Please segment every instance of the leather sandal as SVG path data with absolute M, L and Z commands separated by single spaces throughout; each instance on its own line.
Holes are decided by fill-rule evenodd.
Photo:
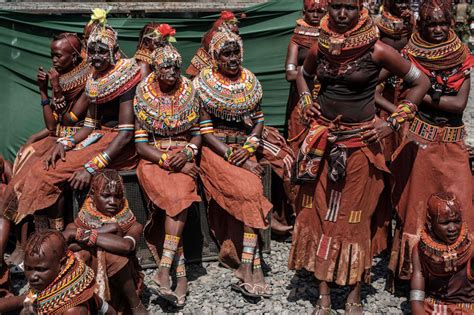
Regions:
M 363 314 L 363 305 L 360 303 L 347 302 L 346 304 L 345 302 L 345 314 L 353 314 L 354 310 L 355 311 L 357 315 L 358 313 Z
M 252 284 L 241 281 L 237 282 L 239 283 L 235 283 L 231 284 L 231 289 L 235 291 L 239 292 L 243 295 L 247 297 L 254 298 L 260 298 L 261 296 L 257 294 L 254 293 L 254 287 Z

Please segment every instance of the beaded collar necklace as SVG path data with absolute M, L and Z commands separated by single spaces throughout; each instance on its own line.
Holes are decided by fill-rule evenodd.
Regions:
M 342 63 L 351 61 L 365 54 L 365 52 L 372 47 L 379 38 L 378 31 L 368 13 L 367 9 L 362 9 L 358 23 L 355 27 L 342 34 L 332 31 L 329 27 L 329 16 L 327 15 L 323 17 L 320 23 L 321 27 L 320 35 L 318 40 L 319 46 L 319 51 L 325 55 L 329 59 L 337 63 Z
M 431 71 L 441 71 L 450 69 L 462 65 L 469 55 L 468 49 L 461 41 L 452 29 L 450 29 L 448 38 L 444 43 L 434 44 L 427 42 L 421 37 L 419 32 L 415 32 L 411 37 L 404 49 L 404 53 L 410 57 L 414 58 L 422 66 Z
M 124 207 L 115 216 L 111 217 L 101 213 L 97 210 L 93 202 L 91 197 L 87 197 L 75 221 L 79 225 L 85 227 L 89 229 L 95 229 L 99 228 L 105 224 L 110 223 L 117 223 L 121 227 L 124 232 L 128 231 L 131 227 L 136 221 L 136 218 L 133 213 L 128 206 L 128 202 L 125 198 Z
M 142 48 L 141 48 L 137 50 L 134 56 L 134 59 L 142 61 L 150 65 L 152 65 L 151 53 L 148 49 Z
M 138 85 L 136 95 L 134 101 L 134 110 L 137 118 L 144 129 L 150 132 L 163 136 L 172 136 L 183 132 L 190 129 L 197 121 L 199 117 L 199 104 L 197 100 L 195 90 L 190 80 L 184 77 L 180 78 L 175 89 L 167 94 L 160 91 L 155 72 L 152 72 L 147 78 Z
M 121 95 L 136 85 L 141 79 L 140 69 L 134 59 L 121 59 L 116 62 L 113 69 L 112 69 L 102 76 L 96 79 L 94 77 L 94 73 L 90 74 L 86 83 L 85 91 L 89 98 L 96 101 L 97 104 L 102 104 L 112 100 Z
M 304 21 L 304 19 L 298 19 L 296 22 L 297 25 L 294 30 L 294 34 L 306 36 L 315 37 L 319 36 L 319 27 L 315 26 L 313 26 Z
M 92 298 L 94 292 L 95 282 L 95 276 L 93 270 L 80 260 L 76 258 L 72 252 L 68 250 L 66 264 L 54 281 L 45 289 L 39 292 L 30 289 L 30 296 L 36 296 L 34 303 L 38 315 L 49 315 L 62 314 L 71 308 L 81 304 Z
M 260 83 L 254 74 L 245 68 L 242 68 L 240 77 L 235 82 L 220 75 L 217 71 L 211 68 L 204 68 L 193 82 L 203 106 L 208 112 L 221 119 L 228 121 L 232 121 L 239 122 L 250 117 L 258 110 L 263 94 L 262 88 Z
M 84 60 L 72 70 L 64 74 L 59 77 L 59 83 L 61 88 L 63 92 L 67 92 L 76 88 L 79 87 L 83 89 L 88 77 L 91 72 L 91 68 L 86 59 L 82 59 Z
M 380 31 L 386 36 L 395 39 L 401 39 L 401 38 L 409 35 L 409 30 L 405 24 L 404 26 L 404 20 L 391 14 L 389 11 L 383 10 L 381 17 L 377 21 L 377 26 Z
M 446 276 L 456 271 L 466 263 L 471 257 L 471 242 L 466 224 L 462 224 L 460 235 L 454 244 L 448 245 L 439 242 L 432 237 L 426 228 L 422 231 L 420 241 L 418 246 L 420 257 L 424 267 L 434 276 Z

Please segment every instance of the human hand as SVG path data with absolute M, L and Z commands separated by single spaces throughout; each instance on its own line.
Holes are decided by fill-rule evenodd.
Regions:
M 262 166 L 257 162 L 253 160 L 248 159 L 243 163 L 242 168 L 243 168 L 251 172 L 261 178 L 263 176 L 264 170 Z
M 75 171 L 72 176 L 68 179 L 68 181 L 72 189 L 82 190 L 89 186 L 92 176 L 85 168 L 81 168 L 81 169 Z
M 242 148 L 238 148 L 240 149 L 235 150 L 230 156 L 228 160 L 229 162 L 230 163 L 236 166 L 242 166 L 245 161 L 250 157 L 250 154 L 248 150 Z
M 48 83 L 48 74 L 44 71 L 43 67 L 39 67 L 38 69 L 37 76 L 37 84 L 39 88 L 40 92 L 42 92 L 47 93 Z
M 318 119 L 321 114 L 320 110 L 320 106 L 317 102 L 313 102 L 311 106 L 306 107 L 303 111 L 303 119 L 306 121 L 308 121 L 312 119 Z
M 175 171 L 179 171 L 183 168 L 187 161 L 187 156 L 185 153 L 181 152 L 177 152 L 177 153 L 173 155 L 166 160 L 167 164 L 171 169 Z
M 181 170 L 181 173 L 186 174 L 196 179 L 199 174 L 199 169 L 196 165 L 195 163 L 191 163 L 189 162 L 185 164 Z
M 50 166 L 54 169 L 55 169 L 57 160 L 60 159 L 63 161 L 66 161 L 66 152 L 62 143 L 57 143 L 57 144 L 49 156 L 44 161 L 44 170 L 48 170 Z
M 49 79 L 52 87 L 53 91 L 56 90 L 60 88 L 59 81 L 59 76 L 60 76 L 56 69 L 53 66 L 48 72 Z
M 376 116 L 375 121 L 375 123 L 371 125 L 363 127 L 362 137 L 363 141 L 370 144 L 371 143 L 379 141 L 388 136 L 393 132 L 393 130 L 388 122 Z

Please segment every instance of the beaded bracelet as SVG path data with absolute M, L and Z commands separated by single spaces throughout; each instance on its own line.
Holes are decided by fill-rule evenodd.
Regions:
M 189 130 L 191 137 L 199 136 L 201 135 L 200 126 L 199 124 L 194 124 Z
M 193 143 L 189 143 L 184 147 L 187 148 L 191 148 L 192 151 L 194 156 L 197 156 L 199 152 L 199 151 L 198 147 L 194 144 Z
M 91 117 L 86 117 L 84 121 L 84 127 L 87 127 L 95 129 L 98 124 L 99 121 L 95 119 L 89 118 Z
M 90 236 L 90 230 L 87 230 L 83 228 L 77 228 L 76 230 L 75 239 L 76 241 L 81 242 L 83 243 L 88 241 Z
M 210 134 L 214 133 L 212 120 L 204 120 L 206 121 L 202 121 L 198 124 L 200 124 L 200 132 L 202 135 L 206 134 Z
M 159 166 L 165 169 L 168 169 L 168 167 L 167 163 L 165 163 L 168 158 L 168 157 L 167 153 L 163 153 L 160 158 L 159 163 L 158 161 Z
M 57 139 L 57 143 L 61 143 L 66 151 L 70 150 L 74 148 L 76 144 L 74 139 L 73 136 L 67 136 L 69 137 L 65 137 Z
M 311 93 L 307 91 L 305 91 L 300 94 L 300 95 L 297 106 L 298 106 L 298 112 L 300 116 L 302 116 L 304 111 L 307 107 L 312 105 L 312 102 Z
M 187 145 L 183 150 L 180 151 L 185 154 L 187 158 L 187 162 L 191 162 L 194 161 L 194 153 L 192 149 L 188 149 Z
M 148 143 L 148 132 L 146 130 L 140 129 L 135 131 L 135 143 L 144 143 L 142 142 Z
M 90 235 L 87 244 L 87 246 L 91 247 L 95 245 L 97 240 L 98 233 L 96 229 L 91 229 L 90 231 Z
M 264 123 L 265 120 L 264 117 L 263 111 L 258 111 L 258 113 L 257 111 L 253 117 L 252 116 L 252 121 L 254 124 L 255 125 L 262 123 Z
M 252 156 L 255 154 L 260 142 L 260 139 L 254 135 L 248 137 L 242 148 L 248 151 L 251 157 Z
M 224 159 L 227 161 L 228 161 L 234 152 L 234 148 L 232 147 L 228 147 L 224 155 Z
M 108 154 L 104 151 L 105 152 L 100 153 L 95 157 L 84 165 L 84 166 L 89 173 L 93 175 L 99 171 L 100 170 L 105 168 L 110 164 L 111 160 L 111 159 Z
M 47 99 L 41 100 L 41 106 L 43 107 L 50 104 L 50 100 L 48 97 Z
M 414 119 L 417 108 L 416 104 L 407 99 L 403 99 L 405 100 L 400 101 L 397 108 L 394 113 L 392 113 L 390 117 L 387 118 L 387 122 L 389 123 L 393 130 L 398 131 L 401 125 L 407 121 L 411 121 Z

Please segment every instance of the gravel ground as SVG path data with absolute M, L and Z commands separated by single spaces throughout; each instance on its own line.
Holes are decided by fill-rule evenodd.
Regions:
M 231 290 L 229 285 L 235 281 L 232 271 L 219 266 L 218 262 L 188 265 L 187 269 L 190 293 L 185 307 L 180 311 L 173 308 L 161 300 L 149 290 L 145 290 L 143 300 L 152 314 L 176 312 L 198 314 L 244 313 L 249 314 L 296 314 L 311 314 L 318 295 L 318 291 L 311 273 L 305 271 L 296 273 L 287 269 L 287 262 L 290 244 L 272 241 L 272 251 L 270 255 L 263 254 L 265 261 L 268 265 L 266 278 L 273 291 L 272 298 L 253 301 L 245 299 L 242 295 Z M 409 306 L 405 295 L 409 292 L 406 283 L 400 287 L 394 296 L 383 289 L 385 285 L 385 273 L 387 262 L 387 255 L 374 258 L 374 267 L 372 271 L 373 284 L 364 286 L 362 290 L 362 296 L 365 314 L 409 314 Z M 333 307 L 339 314 L 343 314 L 345 298 L 349 290 L 335 287 L 332 291 Z M 149 282 L 155 271 L 154 269 L 145 270 L 145 285 Z

